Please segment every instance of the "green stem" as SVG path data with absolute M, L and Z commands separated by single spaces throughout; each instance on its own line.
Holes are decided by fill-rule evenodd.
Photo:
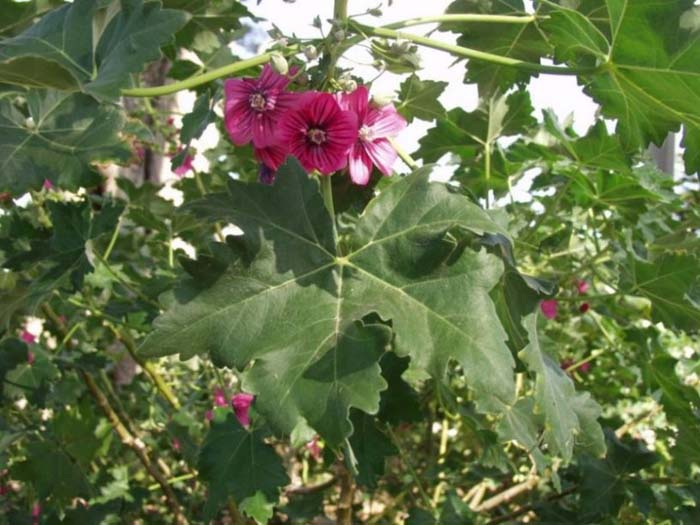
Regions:
M 103 258 L 106 262 L 110 256 L 115 244 L 118 237 L 121 225 L 121 215 L 115 227 L 109 243 L 103 255 Z
M 392 147 L 397 153 L 402 160 L 410 169 L 414 170 L 419 167 L 416 161 L 391 137 L 387 137 Z
M 215 69 L 205 73 L 188 78 L 184 80 L 161 86 L 142 88 L 135 88 L 125 89 L 121 91 L 122 96 L 131 97 L 151 97 L 167 95 L 183 90 L 193 88 L 212 81 L 256 66 L 263 65 L 269 62 L 271 57 L 271 53 L 264 53 L 260 55 Z
M 347 9 L 348 0 L 334 0 L 334 19 L 343 21 L 347 19 L 348 16 Z
M 334 203 L 333 198 L 331 176 L 324 176 L 320 176 L 320 181 L 323 199 L 326 207 L 330 215 L 332 221 L 333 227 L 333 237 L 337 245 L 337 230 L 336 225 Z
M 502 15 L 476 14 L 445 14 L 443 15 L 431 16 L 409 19 L 385 25 L 384 27 L 390 29 L 398 29 L 406 27 L 435 23 L 457 23 L 461 22 L 466 23 L 489 23 L 520 24 L 525 25 L 533 22 L 540 18 L 544 18 L 531 15 L 524 16 Z
M 397 31 L 384 27 L 370 27 L 351 20 L 350 29 L 362 35 L 368 35 L 399 40 L 406 40 L 427 47 L 447 52 L 459 57 L 483 61 L 532 72 L 559 75 L 575 75 L 595 73 L 599 69 L 595 67 L 586 67 L 574 68 L 544 65 L 537 63 L 533 63 L 455 45 L 445 43 L 421 36 Z

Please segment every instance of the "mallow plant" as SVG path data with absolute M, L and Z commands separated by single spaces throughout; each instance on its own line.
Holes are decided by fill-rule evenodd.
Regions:
M 401 20 L 401 1 L 363 11 L 350 0 L 338 0 L 311 23 L 314 37 L 283 34 L 284 18 L 299 15 L 292 2 L 263 1 L 280 5 L 267 50 L 244 58 L 235 56 L 260 22 L 253 3 L 168 0 L 0 0 L 0 495 L 0 524 L 487 524 L 508 523 L 695 524 L 700 522 L 700 212 L 700 7 L 691 0 L 456 0 L 430 17 Z M 572 76 L 600 110 L 585 132 L 551 111 L 535 112 L 530 97 L 533 77 Z M 446 108 L 440 100 L 448 83 L 422 77 L 420 56 L 426 48 L 449 55 L 464 72 L 462 105 Z M 671 135 L 681 137 L 675 173 L 660 171 L 647 150 Z M 364 48 L 376 73 L 360 78 L 345 55 Z M 193 108 L 182 115 L 171 95 L 191 92 Z M 377 77 L 395 80 L 393 95 L 378 92 Z M 427 129 L 410 152 L 408 133 Z M 479 104 L 467 109 L 468 94 L 476 92 Z M 377 23 L 385 13 L 397 22 Z

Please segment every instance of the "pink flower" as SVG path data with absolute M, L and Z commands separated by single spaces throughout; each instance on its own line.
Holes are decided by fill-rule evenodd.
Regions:
M 243 145 L 251 141 L 257 147 L 263 147 L 277 142 L 277 126 L 281 116 L 295 105 L 297 98 L 297 94 L 285 91 L 290 81 L 286 76 L 274 72 L 271 66 L 267 63 L 258 79 L 247 78 L 239 79 L 227 79 L 224 84 L 225 94 L 225 126 L 233 143 L 237 145 Z
M 319 444 L 319 437 L 314 435 L 314 438 L 305 445 L 310 454 L 316 461 L 320 461 L 322 457 L 322 449 Z
M 214 416 L 213 410 L 210 409 L 205 412 L 205 420 L 210 422 L 211 421 L 213 420 Z
M 583 280 L 577 280 L 576 283 L 576 287 L 579 294 L 583 294 L 586 293 L 589 288 L 589 284 L 587 281 Z
M 586 362 L 582 364 L 581 364 L 578 369 L 582 374 L 587 374 L 590 370 L 591 366 L 590 362 Z
M 250 426 L 249 411 L 255 396 L 247 393 L 240 393 L 233 396 L 231 400 L 232 407 L 236 416 L 241 424 L 245 427 Z
M 366 185 L 369 181 L 373 164 L 385 175 L 389 177 L 392 173 L 392 167 L 396 160 L 398 155 L 387 138 L 396 136 L 406 127 L 407 123 L 391 104 L 379 108 L 369 104 L 369 92 L 365 86 L 360 86 L 352 92 L 339 95 L 339 102 L 342 108 L 351 111 L 356 115 L 358 122 L 358 137 L 349 154 L 349 170 L 351 179 L 355 184 Z
M 180 439 L 174 438 L 172 441 L 172 446 L 175 451 L 179 452 L 181 449 L 181 444 L 179 440 Z
M 49 190 L 53 189 L 54 187 L 54 185 L 51 180 L 47 179 L 45 179 L 42 186 L 43 186 L 44 189 Z
M 258 160 L 272 170 L 276 171 L 285 160 L 289 150 L 281 144 L 272 144 L 267 146 L 254 148 L 254 155 Z
M 174 169 L 173 173 L 179 177 L 183 176 L 190 171 L 194 169 L 193 162 L 193 157 L 189 154 L 185 156 L 185 157 L 181 165 Z
M 545 317 L 549 319 L 553 319 L 557 316 L 558 310 L 558 302 L 553 299 L 551 300 L 545 300 L 541 302 L 540 306 L 542 312 Z
M 358 136 L 357 117 L 350 111 L 342 110 L 334 97 L 327 93 L 309 92 L 302 97 L 297 108 L 287 113 L 280 123 L 280 138 L 283 143 L 288 144 L 290 153 L 295 156 L 307 171 L 317 170 L 326 176 L 345 167 L 348 153 Z
M 40 517 L 41 513 L 41 505 L 38 503 L 36 503 L 32 506 L 31 515 L 35 522 L 38 522 L 38 518 Z
M 23 330 L 20 336 L 20 339 L 27 344 L 32 344 L 36 342 L 36 336 L 28 331 L 27 330 Z
M 589 303 L 585 302 L 581 304 L 579 308 L 580 313 L 585 314 L 590 308 L 590 307 Z
M 222 388 L 215 388 L 213 393 L 214 403 L 215 407 L 227 407 L 227 402 L 225 393 Z

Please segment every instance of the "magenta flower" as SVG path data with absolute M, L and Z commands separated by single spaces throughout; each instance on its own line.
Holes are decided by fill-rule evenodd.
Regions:
M 319 436 L 315 436 L 315 437 L 305 445 L 310 454 L 316 461 L 320 461 L 322 457 L 322 449 L 319 443 Z
M 174 169 L 173 173 L 179 177 L 183 177 L 185 174 L 194 169 L 193 162 L 193 157 L 189 154 L 185 156 L 185 157 L 181 165 Z
M 45 190 L 50 190 L 54 188 L 54 185 L 51 180 L 47 179 L 45 179 L 42 186 Z
M 587 281 L 583 280 L 577 280 L 576 283 L 576 287 L 579 294 L 584 294 L 588 291 L 589 287 L 589 283 Z
M 227 402 L 225 393 L 222 388 L 215 388 L 213 393 L 214 405 L 217 407 L 227 407 Z
M 366 86 L 360 86 L 352 92 L 339 95 L 339 102 L 342 108 L 351 111 L 356 115 L 358 122 L 358 137 L 349 154 L 349 170 L 352 181 L 359 185 L 366 185 L 369 181 L 373 164 L 385 175 L 389 177 L 392 173 L 392 168 L 398 156 L 387 137 L 397 136 L 407 125 L 406 120 L 398 113 L 392 104 L 387 105 L 380 108 L 369 104 L 370 97 Z
M 288 145 L 290 153 L 295 156 L 307 171 L 317 170 L 324 175 L 329 175 L 345 167 L 347 163 L 347 154 L 358 137 L 357 118 L 353 112 L 342 110 L 334 97 L 327 93 L 309 92 L 302 97 L 297 108 L 287 113 L 280 123 L 280 138 L 283 143 Z
M 210 409 L 205 412 L 205 420 L 210 422 L 213 420 L 214 416 L 214 414 L 212 410 Z
M 540 307 L 543 314 L 547 319 L 553 319 L 557 316 L 558 310 L 558 302 L 553 299 L 551 300 L 545 300 L 541 302 Z
M 254 399 L 254 395 L 246 393 L 240 393 L 235 395 L 231 399 L 231 403 L 235 414 L 239 421 L 244 427 L 248 427 L 250 425 L 249 412 L 251 406 Z
M 20 336 L 20 338 L 24 343 L 28 344 L 32 344 L 36 342 L 36 336 L 28 331 L 27 330 L 23 330 Z
M 297 99 L 297 94 L 285 91 L 290 81 L 286 76 L 275 73 L 269 64 L 264 67 L 258 79 L 247 78 L 226 80 L 224 85 L 225 93 L 225 126 L 233 143 L 237 145 L 244 145 L 251 141 L 257 147 L 263 147 L 277 142 L 276 134 L 278 122 L 283 114 L 294 107 Z
M 258 148 L 259 147 L 254 147 L 254 155 L 258 160 L 272 170 L 276 171 L 286 158 L 289 150 L 281 144 L 272 144 L 267 146 Z
M 174 438 L 172 441 L 172 446 L 175 451 L 179 452 L 181 449 L 181 444 L 179 440 L 180 439 Z

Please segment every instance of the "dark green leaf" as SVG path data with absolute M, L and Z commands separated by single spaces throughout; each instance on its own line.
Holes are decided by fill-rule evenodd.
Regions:
M 214 421 L 202 447 L 198 465 L 199 475 L 209 486 L 209 496 L 205 509 L 207 523 L 217 510 L 226 500 L 230 494 L 239 502 L 260 492 L 271 501 L 277 501 L 279 489 L 289 482 L 281 461 L 272 447 L 262 442 L 263 434 L 259 431 L 249 431 L 242 427 L 234 415 L 229 412 L 224 420 Z
M 77 0 L 45 15 L 34 25 L 18 36 L 0 42 L 0 82 L 36 88 L 52 88 L 70 91 L 82 91 L 101 99 L 117 99 L 121 89 L 129 85 L 131 73 L 139 73 L 145 64 L 160 57 L 160 48 L 187 20 L 187 15 L 181 11 L 162 9 L 159 2 L 145 2 L 141 0 L 123 0 L 106 5 L 90 0 Z
M 378 427 L 375 418 L 359 411 L 353 411 L 351 419 L 354 431 L 349 441 L 357 464 L 358 473 L 357 478 L 358 483 L 370 489 L 376 488 L 378 480 L 384 473 L 386 457 L 396 455 L 398 451 L 387 437 Z
M 424 80 L 413 74 L 404 81 L 400 87 L 399 98 L 400 102 L 396 106 L 397 110 L 410 122 L 415 118 L 427 121 L 430 121 L 444 117 L 446 111 L 438 99 L 447 85 L 447 82 Z

